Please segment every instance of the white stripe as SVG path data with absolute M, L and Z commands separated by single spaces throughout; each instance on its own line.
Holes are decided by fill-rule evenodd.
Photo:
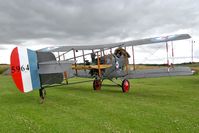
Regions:
M 29 70 L 24 70 L 26 71 L 21 71 L 22 79 L 24 90 L 24 92 L 28 92 L 33 90 L 32 86 L 31 75 Z M 26 66 L 29 65 L 28 56 L 27 49 L 19 47 L 18 46 L 18 51 L 20 62 L 20 67 L 23 66 L 24 66 L 24 68 L 28 67 Z

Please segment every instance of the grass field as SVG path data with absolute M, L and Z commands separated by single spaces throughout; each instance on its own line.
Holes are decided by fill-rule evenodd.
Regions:
M 5 64 L 0 64 L 0 74 L 2 74 L 5 70 L 9 68 L 9 65 Z
M 92 83 L 87 83 L 57 87 L 47 89 L 47 97 L 45 103 L 41 104 L 39 102 L 38 91 L 25 94 L 21 94 L 14 85 L 10 76 L 0 76 L 0 132 L 11 132 L 15 133 L 24 132 L 65 132 L 74 133 L 78 132 L 91 133 L 99 133 L 103 132 L 112 133 L 147 132 L 145 133 L 154 132 L 183 132 L 188 133 L 199 132 L 199 75 L 193 75 L 195 76 L 179 77 L 151 78 L 149 79 L 139 79 L 131 80 L 131 92 L 124 94 L 119 87 L 104 86 L 101 91 L 96 92 L 92 90 Z M 69 82 L 84 80 L 76 78 Z M 108 85 L 111 82 L 105 81 Z

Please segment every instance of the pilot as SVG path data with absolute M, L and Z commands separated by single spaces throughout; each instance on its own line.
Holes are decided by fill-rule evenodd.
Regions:
M 95 55 L 96 57 L 95 53 L 91 53 L 92 64 L 93 63 L 95 62 Z
M 120 58 L 122 54 L 121 53 L 120 51 L 119 51 L 116 56 L 119 58 Z

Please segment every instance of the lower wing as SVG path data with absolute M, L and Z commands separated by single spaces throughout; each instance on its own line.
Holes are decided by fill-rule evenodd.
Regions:
M 73 69 L 81 70 L 85 70 L 98 69 L 104 69 L 109 68 L 113 65 L 108 64 L 104 64 L 97 66 L 99 65 L 74 65 L 73 63 L 72 68 Z
M 129 74 L 125 77 L 130 79 L 133 78 L 149 78 L 156 77 L 177 76 L 189 75 L 193 75 L 195 73 L 188 67 L 176 67 L 172 68 L 163 68 L 155 69 L 141 70 L 129 71 Z

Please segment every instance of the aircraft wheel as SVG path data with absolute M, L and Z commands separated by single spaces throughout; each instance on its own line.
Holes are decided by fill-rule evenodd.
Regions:
M 122 83 L 122 90 L 124 93 L 129 91 L 130 89 L 130 82 L 128 80 L 124 79 Z
M 100 79 L 95 79 L 93 82 L 93 89 L 96 90 L 100 90 L 101 89 L 102 83 Z

